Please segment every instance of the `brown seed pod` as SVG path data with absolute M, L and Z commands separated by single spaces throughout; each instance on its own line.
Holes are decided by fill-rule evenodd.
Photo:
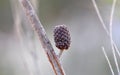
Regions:
M 64 25 L 57 25 L 59 26 L 55 26 L 54 33 L 54 39 L 56 47 L 60 49 L 61 50 L 68 49 L 70 45 L 71 40 L 69 31 L 68 30 L 66 26 Z

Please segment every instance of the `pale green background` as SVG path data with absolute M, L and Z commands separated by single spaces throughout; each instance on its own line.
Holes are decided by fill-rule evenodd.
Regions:
M 56 50 L 58 49 L 54 47 L 53 35 L 52 31 L 54 26 L 60 24 L 66 24 L 68 27 L 70 31 L 72 40 L 71 45 L 71 46 L 68 50 L 64 52 L 61 58 L 61 62 L 65 70 L 66 74 L 67 75 L 112 75 L 107 62 L 104 55 L 103 54 L 101 47 L 104 46 L 114 70 L 116 75 L 117 75 L 117 72 L 113 58 L 112 52 L 110 44 L 110 40 L 103 28 L 94 9 L 93 5 L 91 0 L 39 0 L 39 12 L 38 14 L 42 24 L 43 24 L 47 34 L 55 49 Z M 0 0 L 0 75 L 29 75 L 24 67 L 23 62 L 20 51 L 23 48 L 21 48 L 17 38 L 16 39 L 14 30 L 13 21 L 13 16 L 10 4 L 10 0 Z M 40 75 L 54 75 L 51 67 L 46 57 L 45 53 L 38 40 L 37 38 L 36 41 L 37 41 L 35 45 L 36 49 L 38 49 L 40 53 L 39 60 L 40 70 L 39 68 Z M 117 45 L 120 50 L 120 0 L 117 0 L 114 17 L 113 24 L 113 39 Z M 112 1 L 113 0 L 96 0 L 97 3 L 100 10 L 100 12 L 109 30 L 109 25 L 110 12 Z M 29 44 L 29 42 L 25 40 L 24 41 L 24 45 L 26 48 L 26 43 Z M 120 60 L 117 54 L 118 59 L 119 67 L 120 65 Z M 30 26 L 32 25 L 27 25 Z

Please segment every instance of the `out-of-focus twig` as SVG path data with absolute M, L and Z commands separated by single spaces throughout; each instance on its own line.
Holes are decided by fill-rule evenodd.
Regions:
M 112 8 L 111 8 L 110 21 L 109 25 L 110 35 L 111 46 L 114 59 L 117 69 L 118 75 L 120 73 L 117 59 L 116 57 L 114 45 L 112 39 L 113 41 L 112 34 L 112 29 L 113 21 L 113 17 L 115 9 L 116 4 L 116 0 L 113 0 Z
M 102 50 L 106 59 L 111 71 L 112 75 L 116 75 L 115 74 L 113 70 L 112 66 L 110 62 L 106 52 L 103 46 L 102 49 Z
M 111 7 L 110 22 L 109 22 L 109 30 L 107 28 L 100 13 L 95 0 L 92 0 L 92 2 L 97 13 L 98 17 L 100 19 L 101 22 L 103 27 L 104 28 L 107 34 L 110 37 L 110 41 L 111 41 L 112 52 L 114 57 L 114 60 L 117 68 L 118 75 L 120 73 L 119 66 L 118 66 L 117 58 L 116 58 L 115 49 L 118 54 L 120 58 L 120 53 L 115 43 L 114 42 L 112 37 L 112 24 L 113 24 L 113 15 L 115 10 L 116 0 L 113 0 L 112 8 Z M 110 30 L 110 31 L 109 31 Z
M 16 34 L 20 42 L 20 46 L 23 46 L 21 47 L 22 49 L 20 51 L 21 54 L 20 55 L 21 58 L 25 69 L 26 69 L 26 73 L 28 73 L 28 75 L 32 75 L 32 74 L 29 70 L 26 60 L 24 57 L 23 50 L 24 50 L 23 47 L 24 49 L 22 42 L 23 44 L 22 40 L 23 42 L 21 34 L 21 26 L 20 28 L 21 24 L 21 12 L 19 11 L 19 7 L 16 7 L 17 3 L 17 1 L 15 0 L 10 0 L 12 12 L 13 16 L 14 26 L 14 30 L 15 36 Z
M 27 37 L 25 37 L 29 40 L 29 44 L 31 44 L 32 41 L 32 45 L 27 47 L 24 36 L 25 34 L 22 24 L 24 24 L 24 27 L 27 27 L 26 25 L 29 25 L 28 22 L 27 22 L 21 19 L 25 18 L 25 17 L 21 11 L 20 10 L 20 4 L 19 6 L 18 1 L 14 0 L 10 0 L 12 12 L 13 14 L 14 28 L 15 37 L 16 35 L 18 40 L 19 40 L 20 45 L 19 45 L 21 49 L 19 50 L 20 52 L 21 59 L 23 63 L 25 69 L 25 73 L 27 73 L 29 75 L 40 75 L 40 71 L 37 60 L 35 56 L 39 56 L 35 53 L 37 53 L 35 48 L 34 45 L 33 38 L 32 40 L 30 36 L 29 38 L 26 34 Z M 29 26 L 28 28 L 26 28 L 26 33 L 29 34 L 33 34 L 29 31 L 31 31 Z M 34 4 L 39 2 L 36 1 L 38 0 L 32 0 L 34 3 L 33 3 L 35 6 L 37 8 L 38 5 L 36 5 Z M 25 57 L 28 55 L 31 60 L 30 62 L 28 59 L 28 57 Z M 33 63 L 34 64 L 29 64 L 29 63 Z M 34 51 L 29 50 L 31 49 Z M 30 47 L 29 49 L 27 48 Z M 33 54 L 34 52 L 34 56 Z
M 61 64 L 60 63 L 59 59 L 55 53 L 53 48 L 47 36 L 46 37 L 46 33 L 41 23 L 38 18 L 38 17 L 35 12 L 29 0 L 19 0 L 20 3 L 23 7 L 25 13 L 32 26 L 36 32 L 43 47 L 49 60 L 49 61 L 51 64 L 56 75 L 65 75 L 64 71 Z
M 109 31 L 108 31 L 106 26 L 104 22 L 100 13 L 97 5 L 95 0 L 92 0 L 93 5 L 97 14 L 99 19 L 102 24 L 103 27 L 109 36 Z
M 109 37 L 110 37 L 110 35 L 109 31 L 106 26 L 99 11 L 98 7 L 95 1 L 96 0 L 92 0 L 92 2 L 96 11 L 97 14 L 99 19 L 100 19 L 100 23 L 101 22 L 104 29 Z M 112 38 L 113 45 L 115 49 L 119 56 L 120 58 L 120 53 L 115 42 L 114 42 Z

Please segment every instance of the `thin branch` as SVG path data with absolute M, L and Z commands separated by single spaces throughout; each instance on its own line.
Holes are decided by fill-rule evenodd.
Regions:
M 108 64 L 111 71 L 112 75 L 116 75 L 115 74 L 113 70 L 112 66 L 110 62 L 106 52 L 103 46 L 102 49 L 102 50 L 106 59 Z
M 12 14 L 13 14 L 13 21 L 14 21 L 14 31 L 16 35 L 17 35 L 20 42 L 20 45 L 22 49 L 20 51 L 21 54 L 20 55 L 23 64 L 25 69 L 26 69 L 26 73 L 28 73 L 28 75 L 33 75 L 32 72 L 29 69 L 28 65 L 24 56 L 23 50 L 24 50 L 24 45 L 23 45 L 23 42 L 20 31 L 21 30 L 20 24 L 21 25 L 21 14 L 20 14 L 21 12 L 19 11 L 19 7 L 17 9 L 16 6 L 17 4 L 14 4 L 18 2 L 14 0 L 10 0 L 11 8 L 12 9 Z M 22 55 L 21 55 L 22 54 Z
M 113 19 L 114 12 L 115 10 L 116 0 L 113 0 L 112 8 L 111 8 L 110 21 L 109 25 L 110 35 L 111 44 L 112 50 L 113 55 L 114 59 L 117 69 L 118 75 L 120 72 L 117 59 L 116 57 L 115 50 L 112 39 L 112 31 Z
M 92 1 L 93 4 L 97 14 L 100 21 L 101 22 L 103 27 L 107 33 L 108 35 L 109 33 L 109 31 L 108 31 L 106 26 L 100 13 L 96 2 L 97 1 L 93 0 Z
M 109 31 L 106 26 L 99 11 L 98 7 L 95 1 L 96 0 L 92 0 L 92 2 L 94 6 L 94 7 L 99 19 L 100 19 L 100 23 L 101 22 L 104 29 L 109 37 L 110 37 L 110 35 Z M 116 44 L 113 40 L 112 38 L 113 45 L 115 49 L 119 56 L 120 58 L 120 53 Z
M 14 0 L 10 0 L 12 12 L 14 21 L 14 28 L 15 36 L 17 36 L 17 38 L 19 41 L 21 48 L 19 51 L 20 51 L 21 60 L 22 60 L 24 67 L 26 71 L 25 72 L 29 74 L 27 75 L 42 75 L 40 73 L 40 69 L 39 68 L 41 67 L 37 66 L 40 64 L 36 61 L 40 59 L 36 59 L 36 58 L 38 55 L 34 46 L 33 39 L 32 41 L 30 37 L 28 37 L 29 43 L 33 44 L 32 45 L 28 47 L 25 47 L 28 45 L 26 45 L 23 37 L 25 33 L 24 33 L 22 25 L 22 22 L 24 24 L 26 25 L 24 27 L 27 25 L 28 25 L 30 24 L 25 24 L 26 23 L 29 23 L 23 20 L 22 19 L 22 18 L 26 18 L 25 17 L 21 11 L 20 10 L 20 4 L 19 6 L 18 1 Z M 32 61 L 29 62 L 28 57 L 27 58 L 25 52 L 27 52 L 28 56 L 29 54 Z M 34 6 L 35 4 L 37 9 L 38 5 L 35 3 L 38 3 L 37 0 L 31 0 L 34 1 Z M 31 34 L 31 32 L 30 27 L 26 26 L 28 27 L 26 31 Z M 29 64 L 29 63 L 33 63 L 34 64 Z M 33 54 L 34 52 L 34 56 Z M 32 50 L 34 51 L 31 51 Z
M 64 50 L 60 50 L 59 54 L 58 55 L 59 59 L 61 57 L 63 52 L 64 52 Z
M 110 34 L 112 30 L 113 18 L 114 12 L 115 10 L 116 0 L 113 0 L 113 2 L 111 10 L 110 19 L 110 24 L 109 22 L 110 28 Z
M 53 48 L 49 40 L 43 27 L 39 19 L 38 18 L 38 17 L 35 12 L 29 0 L 19 0 L 20 4 L 23 6 L 24 10 L 25 13 L 32 26 L 33 27 L 35 32 L 36 32 L 43 47 L 45 51 L 50 63 L 51 63 L 53 69 L 56 75 L 65 75 L 64 71 L 61 64 L 60 63 L 59 59 L 55 53 Z

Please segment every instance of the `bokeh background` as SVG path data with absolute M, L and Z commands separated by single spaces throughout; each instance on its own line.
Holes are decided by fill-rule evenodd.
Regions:
M 46 31 L 47 35 L 49 38 L 57 54 L 60 51 L 55 47 L 53 37 L 53 30 L 54 26 L 61 24 L 63 24 L 67 25 L 69 30 L 70 30 L 71 36 L 71 45 L 69 49 L 65 51 L 60 59 L 64 69 L 65 69 L 66 75 L 112 75 L 108 64 L 102 51 L 101 47 L 104 46 L 107 53 L 110 61 L 112 65 L 115 75 L 117 75 L 117 72 L 113 56 L 109 37 L 106 33 L 102 26 L 100 21 L 96 13 L 93 5 L 91 0 L 38 0 L 35 6 L 33 2 L 33 4 L 38 15 Z M 27 20 L 21 7 L 18 1 L 6 0 L 0 0 L 0 75 L 54 75 L 52 68 L 39 41 L 37 36 L 36 35 L 33 31 L 30 24 Z M 117 0 L 113 21 L 113 39 L 117 45 L 117 46 L 120 51 L 120 0 Z M 105 23 L 108 29 L 109 29 L 109 25 L 110 13 L 113 0 L 96 0 L 99 9 Z M 16 26 L 16 19 L 19 14 L 23 16 L 18 16 L 21 18 L 20 22 L 18 26 Z M 116 52 L 116 55 L 118 59 L 118 63 L 120 66 L 120 58 Z M 19 18 L 18 20 L 17 24 L 19 22 Z M 16 16 L 16 12 L 18 13 Z

